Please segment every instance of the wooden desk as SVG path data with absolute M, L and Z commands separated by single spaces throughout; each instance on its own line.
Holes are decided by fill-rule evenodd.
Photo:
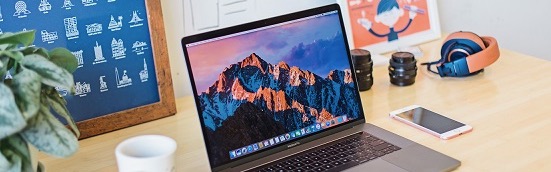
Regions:
M 476 76 L 467 78 L 441 78 L 427 72 L 425 68 L 420 68 L 414 85 L 407 87 L 398 87 L 390 84 L 386 65 L 374 68 L 374 84 L 371 90 L 361 93 L 367 121 L 381 127 L 460 160 L 463 165 L 456 171 L 551 171 L 551 82 L 551 62 L 546 61 L 507 50 L 502 50 L 501 58 L 493 65 L 487 68 L 485 72 Z M 176 139 L 178 143 L 176 162 L 177 171 L 208 171 L 209 167 L 195 107 L 191 96 L 177 99 L 177 107 L 178 113 L 174 116 L 80 141 L 80 151 L 70 158 L 58 159 L 42 155 L 38 158 L 45 164 L 48 171 L 117 171 L 114 149 L 119 142 L 133 136 L 145 134 L 163 134 Z M 444 141 L 389 118 L 387 112 L 412 104 L 418 104 L 475 127 L 473 132 L 448 141 Z M 436 41 L 421 46 L 426 57 L 437 58 L 441 41 Z M 426 62 L 425 58 L 419 62 Z

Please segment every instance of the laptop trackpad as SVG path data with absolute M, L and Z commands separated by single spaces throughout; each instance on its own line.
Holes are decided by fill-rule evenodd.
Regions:
M 461 163 L 461 162 L 453 158 L 430 149 L 424 146 L 418 144 L 414 144 L 416 145 L 409 146 L 401 150 L 382 157 L 382 159 L 387 161 L 399 167 L 408 171 L 422 171 L 426 172 L 435 171 L 449 171 L 454 169 L 458 167 Z
M 348 172 L 363 172 L 367 171 L 382 172 L 407 172 L 406 170 L 402 169 L 397 166 L 390 163 L 379 158 L 363 164 L 362 164 L 346 170 L 343 171 Z

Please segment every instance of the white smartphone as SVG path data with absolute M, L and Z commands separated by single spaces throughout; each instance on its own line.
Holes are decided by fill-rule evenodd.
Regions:
M 472 131 L 472 127 L 444 116 L 419 106 L 420 105 L 412 105 L 407 107 L 390 112 L 390 117 L 431 134 L 438 137 L 442 139 L 450 139 L 458 136 L 465 133 Z

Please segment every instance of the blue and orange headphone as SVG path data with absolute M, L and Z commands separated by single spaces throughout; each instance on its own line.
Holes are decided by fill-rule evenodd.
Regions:
M 500 54 L 498 44 L 495 38 L 491 37 L 481 37 L 474 33 L 461 31 L 450 34 L 445 40 L 441 50 L 441 59 L 434 62 L 423 63 L 420 65 L 427 65 L 427 69 L 431 72 L 438 74 L 442 77 L 464 77 L 474 75 L 482 71 L 486 67 L 494 63 L 499 58 Z M 437 71 L 433 71 L 431 68 L 432 64 L 437 66 Z

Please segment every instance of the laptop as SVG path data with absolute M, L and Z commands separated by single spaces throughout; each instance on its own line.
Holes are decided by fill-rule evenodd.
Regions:
M 182 44 L 194 95 L 210 166 L 212 171 L 448 171 L 457 168 L 461 163 L 457 160 L 373 125 L 366 123 L 364 109 L 362 105 L 351 60 L 340 9 L 337 4 L 317 8 L 182 38 Z

